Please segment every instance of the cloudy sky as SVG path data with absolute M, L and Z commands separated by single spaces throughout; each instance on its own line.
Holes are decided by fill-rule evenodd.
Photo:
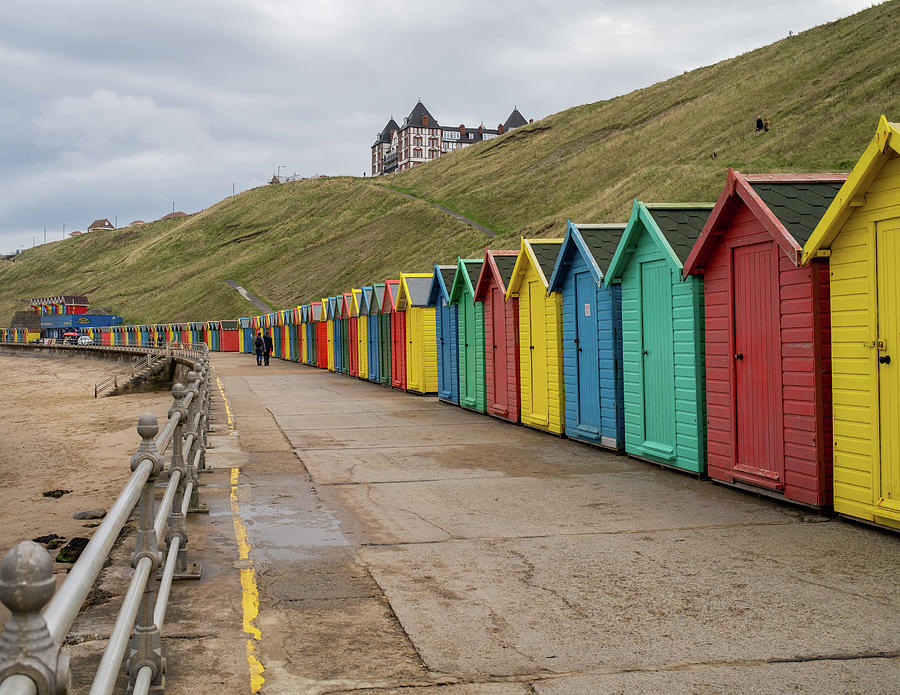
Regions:
M 746 51 L 872 5 L 871 0 L 656 1 L 652 0 L 454 0 L 193 0 L 142 2 L 115 0 L 36 0 L 0 3 L 0 253 L 42 242 L 45 226 L 49 242 L 105 216 L 122 226 L 135 219 L 154 220 L 175 208 L 189 212 L 202 209 L 231 193 L 261 184 L 282 164 L 281 174 L 361 174 L 369 168 L 370 145 L 391 114 L 400 121 L 420 97 L 439 122 L 495 126 L 517 105 L 526 118 L 539 118 L 572 106 L 614 96 Z

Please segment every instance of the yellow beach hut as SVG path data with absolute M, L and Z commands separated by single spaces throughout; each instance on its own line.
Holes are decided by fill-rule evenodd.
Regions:
M 889 122 L 882 116 L 875 135 L 803 248 L 803 264 L 817 257 L 830 258 L 830 287 L 834 508 L 838 513 L 900 529 L 900 345 L 900 125 Z
M 562 333 L 562 296 L 558 291 L 548 295 L 549 279 L 553 272 L 563 239 L 539 239 L 527 240 L 522 237 L 520 251 L 507 287 L 506 300 L 518 296 L 519 312 L 519 337 L 521 420 L 523 424 L 558 434 L 564 431 L 564 409 Z
M 428 307 L 428 297 L 433 273 L 402 273 L 397 303 L 397 311 L 405 313 L 406 345 L 406 370 L 407 380 L 406 389 L 424 394 L 438 393 L 436 325 L 435 307 Z
M 352 289 L 353 299 L 353 315 L 357 317 L 357 329 L 356 333 L 358 370 L 358 377 L 364 380 L 368 380 L 368 346 L 367 315 L 363 313 L 364 309 L 364 289 Z
M 325 313 L 326 321 L 327 357 L 327 367 L 329 371 L 335 372 L 334 349 L 334 310 L 332 299 L 327 297 L 322 299 L 323 312 Z

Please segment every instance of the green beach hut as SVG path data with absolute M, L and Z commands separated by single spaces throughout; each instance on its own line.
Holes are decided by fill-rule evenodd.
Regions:
M 450 304 L 458 306 L 457 334 L 458 336 L 459 406 L 480 412 L 486 412 L 485 334 L 484 317 L 484 302 L 474 300 L 474 290 L 483 265 L 483 258 L 475 259 L 465 259 L 459 258 L 450 293 Z

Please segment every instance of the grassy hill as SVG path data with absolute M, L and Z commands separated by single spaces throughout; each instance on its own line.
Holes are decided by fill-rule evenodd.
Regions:
M 224 282 L 233 279 L 278 308 L 288 306 L 406 271 L 428 270 L 433 261 L 447 262 L 478 253 L 483 247 L 516 248 L 519 236 L 562 236 L 566 218 L 594 222 L 626 220 L 633 196 L 650 201 L 712 201 L 719 194 L 728 165 L 746 172 L 849 170 L 870 138 L 881 113 L 900 120 L 900 73 L 895 52 L 900 34 L 900 2 L 891 2 L 621 97 L 572 108 L 488 142 L 465 149 L 408 172 L 378 179 L 320 178 L 255 189 L 225 200 L 191 217 L 83 236 L 26 251 L 13 262 L 0 260 L 0 326 L 30 297 L 64 293 L 88 293 L 93 304 L 121 313 L 130 323 L 234 317 L 259 313 Z M 496 231 L 498 238 L 490 238 L 424 202 L 408 200 L 398 190 L 450 208 Z M 772 132 L 757 135 L 753 127 L 757 112 L 772 120 Z

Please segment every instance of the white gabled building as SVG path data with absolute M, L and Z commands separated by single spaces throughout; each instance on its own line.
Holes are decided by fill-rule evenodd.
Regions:
M 434 159 L 465 146 L 488 140 L 528 123 L 516 107 L 506 121 L 495 129 L 486 129 L 483 124 L 473 129 L 462 124 L 457 127 L 441 126 L 420 100 L 409 115 L 399 127 L 392 117 L 381 132 L 377 134 L 375 143 L 371 147 L 371 172 L 373 176 L 406 170 Z

